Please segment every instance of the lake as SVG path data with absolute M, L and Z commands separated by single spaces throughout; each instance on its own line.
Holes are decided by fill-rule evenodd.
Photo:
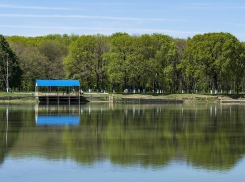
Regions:
M 50 181 L 55 182 L 78 181 L 89 182 L 93 181 L 100 182 L 114 182 L 137 181 L 141 182 L 152 181 L 160 181 L 177 182 L 181 181 L 196 182 L 213 181 L 218 182 L 243 181 L 245 177 L 245 105 L 193 104 L 184 105 L 132 104 L 91 103 L 82 105 L 0 105 L 0 171 L 1 181 L 8 182 L 37 182 Z

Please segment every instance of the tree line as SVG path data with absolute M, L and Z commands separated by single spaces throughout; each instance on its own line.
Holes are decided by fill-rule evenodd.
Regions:
M 161 93 L 208 93 L 217 91 L 229 93 L 231 91 L 238 93 L 244 91 L 245 87 L 245 78 L 244 74 L 245 66 L 245 44 L 229 33 L 222 33 L 208 33 L 200 35 L 196 35 L 192 38 L 185 39 L 173 38 L 167 35 L 157 33 L 140 35 L 130 35 L 126 33 L 115 33 L 109 36 L 101 35 L 59 35 L 59 34 L 35 37 L 29 37 L 13 36 L 5 37 L 0 34 L 0 70 L 1 74 L 0 79 L 0 90 L 6 90 L 6 62 L 8 58 L 9 78 L 9 84 L 10 88 L 26 91 L 33 91 L 36 79 L 79 79 L 83 90 L 89 89 L 122 92 L 126 89 L 133 90 L 151 92 L 161 91 Z

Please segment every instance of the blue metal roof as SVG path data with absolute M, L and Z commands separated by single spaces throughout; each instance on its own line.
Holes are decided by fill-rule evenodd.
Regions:
M 36 86 L 52 86 L 67 87 L 80 86 L 80 84 L 79 80 L 36 80 Z
M 69 115 L 71 116 L 67 115 L 68 116 L 64 115 L 55 115 L 51 116 L 38 116 L 36 119 L 36 125 L 66 125 L 79 125 L 80 120 L 80 116 L 78 115 Z

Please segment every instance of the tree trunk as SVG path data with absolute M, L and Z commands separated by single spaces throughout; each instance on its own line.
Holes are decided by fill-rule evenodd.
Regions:
M 218 81 L 217 74 L 215 74 L 214 78 L 213 76 L 214 82 L 214 86 L 215 90 L 218 90 Z
M 237 95 L 239 94 L 239 87 L 238 83 L 236 83 L 236 87 Z

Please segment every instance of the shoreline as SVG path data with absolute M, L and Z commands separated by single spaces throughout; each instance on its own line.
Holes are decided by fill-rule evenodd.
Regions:
M 119 103 L 148 103 L 155 104 L 153 103 L 160 104 L 168 104 L 168 103 L 172 104 L 176 103 L 180 104 L 193 103 L 211 103 L 230 104 L 228 103 L 235 104 L 245 104 L 245 99 L 243 94 L 241 95 L 216 95 L 182 94 L 174 94 L 164 95 L 138 94 L 97 94 L 95 93 L 91 94 L 87 93 L 85 94 L 80 96 L 80 101 L 83 102 L 89 102 L 94 103 L 98 102 Z M 0 96 L 0 103 L 17 103 L 15 104 L 22 103 L 28 103 L 32 104 L 40 102 L 33 96 L 35 95 L 27 96 L 24 94 L 22 95 L 14 95 Z

